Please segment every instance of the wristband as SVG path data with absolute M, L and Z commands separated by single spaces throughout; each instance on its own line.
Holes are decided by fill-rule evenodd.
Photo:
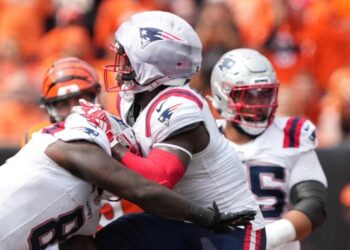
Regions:
M 296 237 L 296 232 L 294 226 L 289 220 L 285 219 L 281 219 L 274 222 L 270 223 L 265 226 L 267 243 L 266 244 L 266 249 L 272 249 L 283 244 L 294 241 Z

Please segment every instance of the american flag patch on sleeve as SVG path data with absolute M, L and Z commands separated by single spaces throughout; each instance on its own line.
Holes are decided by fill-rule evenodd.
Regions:
M 188 62 L 177 62 L 176 65 L 176 69 L 188 69 Z

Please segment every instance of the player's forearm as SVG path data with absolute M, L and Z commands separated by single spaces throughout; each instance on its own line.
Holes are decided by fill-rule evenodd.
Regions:
M 271 223 L 266 226 L 267 242 L 267 249 L 296 240 L 300 240 L 304 239 L 316 228 L 322 224 L 326 217 L 325 207 L 326 199 L 326 188 L 322 183 L 315 181 L 304 181 L 293 186 L 290 193 L 291 195 L 291 201 L 293 205 L 293 209 L 286 214 L 284 218 L 275 222 Z
M 200 219 L 204 218 L 208 219 L 207 216 L 202 215 L 204 210 L 191 203 L 180 195 L 156 183 L 147 180 L 134 172 L 129 170 L 121 165 L 115 160 L 110 157 L 100 148 L 92 143 L 80 142 L 68 143 L 62 142 L 58 142 L 46 149 L 46 152 L 50 158 L 60 165 L 64 167 L 73 174 L 118 196 L 126 199 L 138 205 L 146 211 L 169 219 L 186 220 L 190 220 L 204 224 Z
M 326 218 L 326 210 L 327 190 L 325 186 L 321 183 L 317 181 L 310 181 L 312 180 L 298 183 L 291 188 L 290 194 L 290 198 L 293 205 L 293 210 L 298 211 L 299 217 L 305 216 L 305 220 L 311 223 L 312 230 L 318 227 L 323 223 Z M 300 236 L 303 236 L 302 232 Z
M 149 186 L 150 190 L 145 190 L 145 194 L 139 202 L 138 200 L 140 206 L 150 213 L 154 214 L 170 219 L 191 221 L 197 224 L 207 227 L 211 224 L 214 218 L 214 212 L 207 208 L 200 207 L 184 198 L 178 194 L 167 189 L 159 188 L 161 186 L 151 183 L 153 184 Z
M 169 219 L 182 220 L 188 220 L 201 225 L 206 225 L 210 224 L 213 215 L 211 210 L 197 206 L 175 192 L 168 189 L 154 182 L 150 181 L 131 171 L 125 168 L 120 168 L 118 172 L 111 173 L 109 176 L 108 182 L 111 186 L 105 187 L 108 191 L 113 192 L 120 197 L 128 200 L 136 204 L 146 211 L 153 214 Z M 118 177 L 119 189 L 114 189 L 118 184 L 114 183 Z
M 303 213 L 299 211 L 295 210 L 290 210 L 284 217 L 284 218 L 289 220 L 292 224 L 294 227 L 296 233 L 294 241 L 295 240 L 300 240 L 304 239 L 309 236 L 312 231 L 312 224 L 308 217 Z
M 128 199 L 141 207 L 146 211 L 150 213 L 170 219 L 183 220 L 189 220 L 193 218 L 192 214 L 197 212 L 193 212 L 197 206 L 191 203 L 186 199 L 178 194 L 156 183 L 147 180 L 143 178 L 139 178 L 141 179 L 134 185 L 138 186 L 134 188 L 135 192 L 127 194 L 125 198 Z
M 312 229 L 312 222 L 308 219 L 306 215 L 299 211 L 295 210 L 290 210 L 284 217 L 284 218 L 268 224 L 265 226 L 267 238 L 267 250 L 276 248 L 274 247 L 282 246 L 287 243 L 298 240 L 301 240 L 305 238 L 311 233 Z
M 169 188 L 173 187 L 185 173 L 185 167 L 181 160 L 177 158 L 177 156 L 167 151 L 158 149 L 152 149 L 148 157 L 146 158 L 138 156 L 130 152 L 126 152 L 121 159 L 121 163 L 130 169 L 136 172 L 149 180 L 151 180 Z M 115 149 L 112 150 L 115 151 Z

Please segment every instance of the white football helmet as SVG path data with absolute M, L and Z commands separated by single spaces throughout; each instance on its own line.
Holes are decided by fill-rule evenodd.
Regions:
M 124 97 L 127 93 L 132 95 L 139 92 L 150 91 L 161 85 L 185 85 L 193 75 L 200 70 L 202 58 L 201 54 L 202 50 L 202 46 L 199 37 L 190 25 L 183 19 L 171 13 L 159 11 L 148 11 L 136 14 L 132 16 L 119 27 L 115 34 L 116 42 L 112 47 L 116 55 L 114 65 L 105 65 L 105 82 L 107 91 L 123 91 Z M 111 82 L 108 72 L 113 72 L 117 73 L 117 81 L 118 85 L 109 83 Z
M 274 70 L 271 64 L 265 56 L 254 50 L 250 49 L 236 49 L 225 53 L 215 65 L 211 75 L 211 85 L 212 97 L 210 98 L 214 107 L 219 111 L 224 118 L 233 122 L 246 133 L 253 136 L 260 135 L 272 123 L 277 106 L 277 97 L 279 84 Z

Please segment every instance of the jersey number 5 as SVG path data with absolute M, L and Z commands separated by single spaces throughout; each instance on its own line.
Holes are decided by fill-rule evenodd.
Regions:
M 250 166 L 249 169 L 250 173 L 249 173 L 251 184 L 251 189 L 253 193 L 257 196 L 258 201 L 260 205 L 260 208 L 263 214 L 264 218 L 279 218 L 283 212 L 283 208 L 285 204 L 285 193 L 279 188 L 275 186 L 264 183 L 263 184 L 264 176 L 268 176 L 276 183 L 280 183 L 285 181 L 285 175 L 284 168 L 277 166 Z M 270 206 L 262 205 L 262 200 L 274 199 L 274 203 Z
M 28 242 L 30 246 L 30 249 L 45 249 L 47 246 L 56 242 L 61 242 L 68 238 L 67 237 L 75 232 L 84 225 L 84 215 L 83 208 L 84 207 L 80 206 L 75 209 L 67 213 L 60 216 L 56 219 L 52 219 L 47 221 L 33 229 L 28 239 Z

